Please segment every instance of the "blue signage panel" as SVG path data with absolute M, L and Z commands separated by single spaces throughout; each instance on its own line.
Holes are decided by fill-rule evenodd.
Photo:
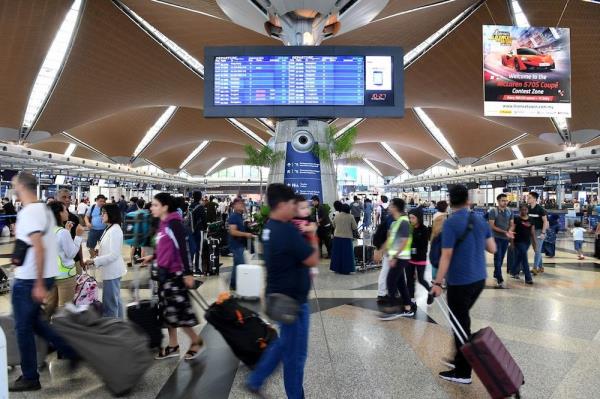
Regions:
M 315 195 L 319 196 L 321 203 L 323 202 L 321 176 L 320 163 L 318 156 L 311 152 L 299 152 L 294 149 L 291 142 L 287 144 L 284 178 L 284 184 L 293 188 L 295 192 L 304 196 L 308 199 Z

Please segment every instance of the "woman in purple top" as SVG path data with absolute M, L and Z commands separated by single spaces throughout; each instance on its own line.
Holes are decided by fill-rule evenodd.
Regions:
M 181 217 L 177 211 L 174 199 L 169 193 L 158 193 L 152 201 L 151 211 L 153 216 L 160 219 L 160 224 L 156 239 L 155 255 L 144 258 L 145 263 L 156 261 L 159 273 L 158 292 L 162 322 L 167 325 L 169 334 L 169 343 L 166 348 L 162 348 L 156 359 L 162 359 L 180 356 L 177 334 L 177 328 L 181 327 L 191 340 L 192 344 L 184 356 L 187 361 L 196 358 L 204 347 L 203 339 L 195 333 L 192 327 L 199 324 L 191 304 L 187 289 L 192 289 L 196 286 L 190 266 L 190 256 L 184 228 Z

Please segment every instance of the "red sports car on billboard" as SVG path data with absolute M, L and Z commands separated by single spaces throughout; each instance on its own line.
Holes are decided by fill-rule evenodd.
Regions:
M 516 53 L 512 49 L 509 53 L 502 56 L 502 65 L 512 67 L 517 71 L 526 72 L 530 70 L 551 70 L 555 69 L 555 63 L 551 55 L 541 53 L 533 48 L 517 48 Z

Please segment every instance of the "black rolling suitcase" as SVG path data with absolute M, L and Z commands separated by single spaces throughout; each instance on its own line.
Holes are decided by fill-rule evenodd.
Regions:
M 254 367 L 269 344 L 278 337 L 276 330 L 270 324 L 265 321 L 255 312 L 240 305 L 236 299 L 231 297 L 221 298 L 211 305 L 195 290 L 190 290 L 190 295 L 200 306 L 205 312 L 205 318 L 223 337 L 237 357 L 250 368 Z
M 136 277 L 134 281 L 134 302 L 128 304 L 126 308 L 127 319 L 135 324 L 145 332 L 149 339 L 148 343 L 150 348 L 160 348 L 162 341 L 162 324 L 158 301 L 156 297 L 150 300 L 139 300 L 139 272 L 140 274 L 139 264 L 135 263 L 135 269 Z
M 216 238 L 212 237 L 208 237 L 204 242 L 203 250 L 202 255 L 202 267 L 205 274 L 210 275 L 219 275 L 221 250 L 220 247 L 220 240 Z

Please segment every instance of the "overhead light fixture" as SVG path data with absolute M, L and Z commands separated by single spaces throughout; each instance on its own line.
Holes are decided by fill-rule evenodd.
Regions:
M 161 131 L 174 114 L 177 108 L 176 106 L 169 106 L 157 120 L 148 130 L 136 148 L 133 154 L 133 158 L 137 157 L 148 147 Z
M 198 145 L 188 156 L 184 161 L 180 164 L 179 169 L 183 169 L 204 150 L 209 143 L 209 141 L 205 140 Z
M 72 143 L 70 143 L 67 148 L 65 152 L 64 151 L 64 156 L 68 156 L 67 157 L 71 156 L 74 152 L 77 146 L 76 144 Z
M 336 139 L 340 137 L 349 130 L 364 121 L 364 118 L 356 118 L 337 132 L 334 136 L 335 140 Z
M 418 118 L 434 138 L 451 157 L 456 161 L 457 155 L 453 148 L 443 133 L 426 113 L 423 109 L 419 107 L 415 107 L 414 110 Z
M 55 36 L 42 64 L 33 86 L 28 102 L 22 124 L 24 128 L 30 128 L 37 118 L 44 104 L 45 104 L 56 81 L 70 47 L 79 18 L 82 0 L 75 0 L 71 6 Z
M 232 118 L 227 118 L 228 121 L 237 128 L 248 136 L 256 141 L 263 146 L 267 144 L 266 142 L 250 129 L 242 123 L 237 120 L 238 119 Z
M 415 12 L 424 10 L 429 8 L 447 4 L 455 1 L 457 0 L 440 0 L 442 1 L 437 1 L 430 4 L 428 4 L 403 11 L 377 19 L 371 22 L 372 23 L 378 22 L 391 18 Z
M 518 0 L 511 0 L 511 6 L 513 14 L 514 20 L 513 22 L 517 25 L 515 26 L 524 27 L 529 27 L 530 25 L 528 20 L 520 5 Z
M 563 147 L 564 151 L 571 152 L 576 151 L 580 146 L 577 144 L 569 143 L 565 143 Z
M 205 176 L 206 176 L 210 175 L 213 170 L 214 170 L 220 165 L 228 158 L 225 157 L 223 157 L 217 161 L 205 174 Z
M 213 18 L 221 20 L 223 20 L 223 18 L 207 13 L 194 9 L 186 7 L 176 4 L 162 0 L 151 0 L 154 2 L 164 5 L 169 6 L 186 11 L 199 14 Z
M 173 53 L 191 69 L 202 77 L 204 76 L 204 67 L 202 63 L 178 45 L 132 10 L 120 1 L 116 1 L 116 5 L 120 8 L 145 30 L 162 45 Z M 160 2 L 163 4 L 168 4 L 165 2 Z
M 365 158 L 363 159 L 366 164 L 381 177 L 383 177 L 383 175 L 379 169 L 369 160 Z
M 514 145 L 510 147 L 512 148 L 511 149 L 516 158 L 517 159 L 522 160 L 520 159 L 524 159 L 524 156 L 520 149 L 518 145 Z
M 397 154 L 397 152 L 392 149 L 386 142 L 381 143 L 385 150 L 398 162 L 407 170 L 409 170 L 409 168 L 405 161 Z

